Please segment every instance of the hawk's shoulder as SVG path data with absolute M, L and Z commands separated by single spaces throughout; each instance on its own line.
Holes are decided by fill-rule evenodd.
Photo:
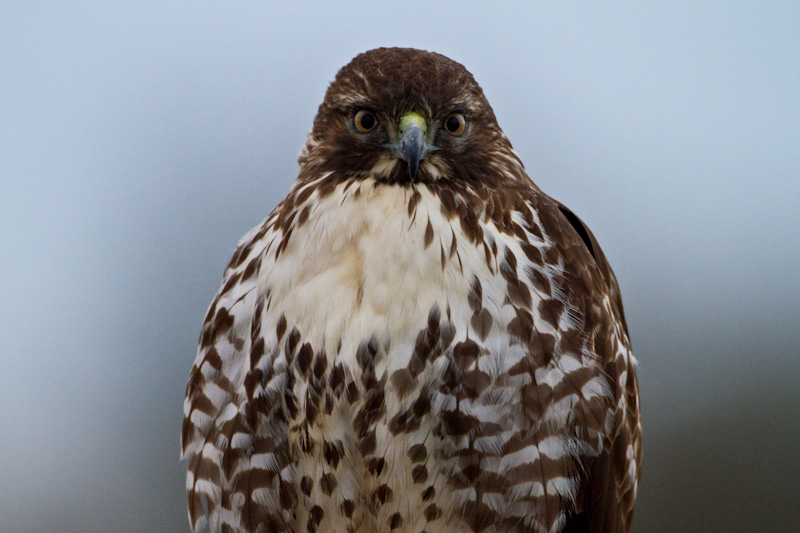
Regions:
M 543 234 L 550 246 L 546 250 L 538 248 L 527 257 L 533 262 L 555 266 L 550 282 L 558 287 L 552 293 L 569 306 L 580 324 L 581 336 L 587 340 L 584 349 L 595 356 L 603 375 L 611 388 L 607 413 L 612 426 L 604 437 L 601 453 L 584 456 L 585 468 L 576 510 L 570 517 L 578 522 L 584 520 L 603 531 L 615 531 L 629 527 L 638 485 L 641 456 L 641 428 L 639 414 L 639 398 L 635 359 L 632 353 L 618 282 L 608 261 L 592 231 L 575 213 L 534 186 L 515 186 L 497 188 L 486 204 L 486 217 L 494 220 L 525 249 L 533 250 L 529 244 Z M 534 272 L 530 279 L 535 287 L 541 278 Z M 547 316 L 549 309 L 539 308 L 540 316 Z
M 639 414 L 639 393 L 636 375 L 636 361 L 633 355 L 619 287 L 615 274 L 592 231 L 576 214 L 559 202 L 539 194 L 539 209 L 543 223 L 561 249 L 565 263 L 566 286 L 570 287 L 575 302 L 585 312 L 585 326 L 593 350 L 603 362 L 605 371 L 613 388 L 614 402 L 613 413 L 614 425 L 604 444 L 604 451 L 588 463 L 586 484 L 581 498 L 583 515 L 578 514 L 576 520 L 587 520 L 592 530 L 615 531 L 630 527 L 641 467 L 641 426 Z

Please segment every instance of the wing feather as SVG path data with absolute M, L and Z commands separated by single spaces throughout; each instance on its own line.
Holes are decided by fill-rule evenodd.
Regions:
M 547 229 L 563 249 L 568 284 L 571 288 L 573 299 L 581 309 L 585 317 L 585 329 L 590 336 L 591 349 L 602 359 L 605 372 L 613 389 L 614 402 L 609 413 L 614 425 L 605 437 L 601 454 L 587 462 L 585 473 L 584 491 L 578 511 L 589 515 L 589 532 L 626 532 L 630 527 L 640 471 L 641 453 L 641 431 L 635 361 L 632 352 L 618 282 L 604 254 L 592 232 L 575 214 L 557 201 L 540 201 L 539 212 Z
M 248 392 L 244 382 L 253 375 L 250 362 L 253 345 L 258 342 L 258 335 L 253 334 L 253 324 L 259 324 L 257 274 L 266 250 L 276 233 L 273 224 L 276 217 L 274 212 L 264 222 L 250 231 L 240 242 L 223 276 L 222 285 L 209 307 L 202 330 L 197 354 L 186 390 L 182 436 L 182 458 L 188 460 L 187 493 L 189 519 L 194 530 L 199 531 L 208 524 L 213 531 L 225 524 L 235 527 L 246 527 L 247 520 L 260 515 L 251 499 L 253 478 L 259 478 L 260 471 L 251 468 L 250 459 L 255 448 L 264 446 L 257 434 L 252 414 L 257 412 L 257 401 Z

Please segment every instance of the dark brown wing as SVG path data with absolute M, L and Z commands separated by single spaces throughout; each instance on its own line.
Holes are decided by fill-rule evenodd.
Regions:
M 614 274 L 595 237 L 584 223 L 562 204 L 541 195 L 539 199 L 538 212 L 545 230 L 558 245 L 565 261 L 566 273 L 565 286 L 571 291 L 570 298 L 584 314 L 584 328 L 589 335 L 591 348 L 602 359 L 615 399 L 613 430 L 604 441 L 604 449 L 600 456 L 589 460 L 581 487 L 580 508 L 570 515 L 565 531 L 624 532 L 630 529 L 641 464 L 641 432 L 638 387 L 635 368 L 619 288 Z

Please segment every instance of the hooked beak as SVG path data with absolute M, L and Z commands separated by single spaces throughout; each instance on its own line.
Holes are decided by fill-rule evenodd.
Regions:
M 410 112 L 402 117 L 399 124 L 399 139 L 395 147 L 400 158 L 407 162 L 410 177 L 412 181 L 415 180 L 416 175 L 420 162 L 426 154 L 435 148 L 426 142 L 427 124 L 424 118 L 419 114 L 415 112 Z

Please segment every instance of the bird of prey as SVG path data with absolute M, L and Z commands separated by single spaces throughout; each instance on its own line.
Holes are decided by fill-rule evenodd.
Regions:
M 299 175 L 287 197 L 239 243 L 206 316 L 185 396 L 181 451 L 188 462 L 187 486 L 189 519 L 193 528 L 227 532 L 626 532 L 630 527 L 640 470 L 641 432 L 637 379 L 617 281 L 593 234 L 575 214 L 542 192 L 529 178 L 475 79 L 462 65 L 439 54 L 405 48 L 382 48 L 360 54 L 339 71 L 328 89 L 299 158 Z

